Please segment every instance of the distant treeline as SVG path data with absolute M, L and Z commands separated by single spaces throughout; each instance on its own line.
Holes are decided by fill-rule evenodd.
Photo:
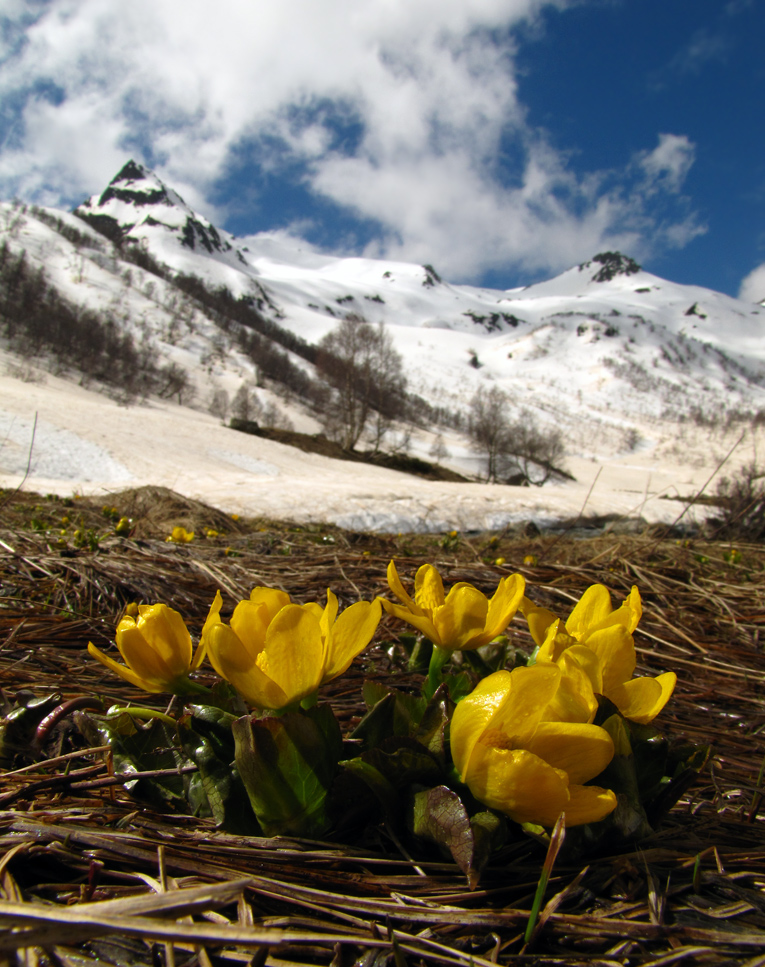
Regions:
M 158 366 L 155 360 L 156 352 L 149 346 L 137 346 L 132 336 L 124 331 L 110 315 L 75 306 L 66 301 L 48 281 L 42 268 L 30 269 L 26 250 L 14 254 L 4 239 L 0 246 L 0 332 L 11 350 L 28 357 L 46 356 L 62 369 L 70 369 L 113 388 L 126 397 L 154 394 L 169 397 L 179 392 L 179 382 L 186 383 L 185 374 L 174 364 Z

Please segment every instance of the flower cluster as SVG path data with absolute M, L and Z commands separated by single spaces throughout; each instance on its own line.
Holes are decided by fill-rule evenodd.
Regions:
M 284 590 L 259 586 L 235 606 L 228 622 L 221 617 L 223 597 L 216 592 L 195 651 L 181 614 L 162 603 L 130 609 L 116 629 L 116 644 L 125 664 L 117 662 L 90 643 L 89 652 L 113 672 L 145 691 L 185 694 L 208 691 L 192 677 L 205 658 L 253 709 L 285 716 L 277 742 L 273 714 L 234 727 L 241 771 L 262 829 L 277 829 L 273 802 L 290 802 L 293 816 L 319 814 L 307 800 L 306 772 L 301 772 L 286 795 L 283 775 L 273 780 L 276 799 L 265 804 L 263 789 L 271 782 L 258 748 L 289 748 L 291 742 L 323 743 L 331 731 L 320 717 L 298 728 L 289 716 L 309 714 L 320 686 L 344 673 L 373 638 L 383 611 L 411 625 L 433 646 L 423 702 L 447 700 L 450 746 L 443 758 L 455 768 L 444 781 L 471 793 L 479 802 L 517 822 L 553 826 L 563 812 L 567 826 L 598 822 L 615 810 L 618 797 L 603 777 L 615 753 L 607 717 L 616 707 L 619 720 L 647 725 L 664 708 L 677 679 L 670 671 L 653 678 L 635 678 L 636 656 L 633 635 L 643 611 L 637 587 L 616 610 L 603 585 L 588 587 L 565 621 L 527 598 L 524 577 L 515 573 L 502 578 L 491 598 L 467 582 L 458 582 L 446 593 L 440 573 L 428 563 L 418 569 L 410 596 L 392 560 L 387 571 L 388 585 L 396 600 L 358 601 L 340 612 L 337 596 L 328 588 L 326 603 L 295 604 Z M 477 653 L 502 637 L 517 612 L 524 616 L 537 649 L 523 664 L 492 671 Z M 467 674 L 447 676 L 442 672 L 455 658 L 481 678 L 465 689 Z M 323 797 L 340 757 L 323 750 Z M 365 762 L 358 772 L 368 780 L 372 763 Z M 298 757 L 309 772 L 312 751 Z

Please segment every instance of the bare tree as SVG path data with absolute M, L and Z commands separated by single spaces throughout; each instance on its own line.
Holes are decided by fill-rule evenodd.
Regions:
M 211 415 L 216 416 L 224 422 L 228 414 L 230 406 L 230 401 L 228 392 L 224 389 L 219 387 L 215 389 L 211 397 L 209 405 L 209 411 Z
M 541 486 L 558 473 L 565 453 L 565 447 L 562 434 L 555 428 L 547 430 L 541 429 L 529 412 L 522 412 L 519 417 L 509 428 L 503 472 L 505 477 L 515 470 L 525 483 Z
M 450 456 L 450 452 L 445 444 L 443 435 L 440 431 L 435 438 L 429 450 L 429 454 L 438 466 L 440 462 Z
M 231 410 L 232 416 L 236 419 L 247 421 L 254 421 L 258 415 L 260 408 L 259 403 L 249 384 L 243 382 L 235 394 L 231 403 Z
M 494 386 L 487 390 L 482 387 L 476 393 L 470 403 L 469 430 L 473 448 L 485 457 L 487 481 L 514 479 L 526 485 L 531 484 L 540 486 L 556 475 L 561 475 L 560 464 L 566 452 L 562 435 L 557 429 L 544 430 L 540 427 L 528 411 L 522 411 L 514 421 L 509 418 L 509 398 L 500 388 Z
M 374 445 L 378 447 L 391 422 L 401 410 L 406 387 L 401 358 L 395 349 L 390 335 L 381 322 L 377 327 L 367 323 L 360 315 L 350 314 L 320 341 L 316 365 L 334 390 L 333 397 L 325 411 L 325 427 L 346 449 L 353 450 L 367 427 L 370 419 L 374 418 Z
M 503 458 L 506 453 L 509 430 L 509 398 L 499 387 L 493 386 L 488 390 L 484 387 L 480 387 L 471 400 L 468 429 L 473 449 L 482 454 L 486 461 L 486 476 L 488 481 L 496 481 L 501 475 L 503 468 Z

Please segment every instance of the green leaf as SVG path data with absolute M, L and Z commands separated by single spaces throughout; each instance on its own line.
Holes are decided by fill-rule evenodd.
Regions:
M 83 712 L 76 712 L 73 719 L 87 740 L 94 744 L 107 744 L 111 747 L 115 772 L 120 774 L 169 769 L 176 770 L 193 764 L 179 746 L 176 729 L 159 719 L 153 719 L 145 725 L 138 725 L 131 715 L 125 712 L 115 716 L 98 716 Z M 170 803 L 176 806 L 186 802 L 190 783 L 189 775 L 177 775 L 146 777 L 124 782 L 125 789 L 137 798 L 144 799 L 156 806 L 163 807 Z
M 209 812 L 223 830 L 240 835 L 259 834 L 260 829 L 250 806 L 244 785 L 234 764 L 235 746 L 231 726 L 235 720 L 233 716 L 216 708 L 193 705 L 180 722 L 180 735 L 184 753 L 197 765 L 199 772 L 189 786 L 189 802 L 197 816 Z
M 374 766 L 390 783 L 394 788 L 401 790 L 413 784 L 430 785 L 443 781 L 443 771 L 435 757 L 417 740 L 407 737 L 393 737 L 381 745 L 362 754 L 361 759 Z
M 399 797 L 394 787 L 388 780 L 376 767 L 359 757 L 339 763 L 349 775 L 363 782 L 372 793 L 382 809 L 385 819 L 390 822 L 396 822 L 399 803 Z
M 56 693 L 46 696 L 34 697 L 28 694 L 21 697 L 21 704 L 10 712 L 0 723 L 0 768 L 6 769 L 12 767 L 16 755 L 29 755 L 32 751 L 32 745 L 37 728 L 45 717 L 61 703 L 61 696 Z
M 419 726 L 415 733 L 415 738 L 421 743 L 443 764 L 445 760 L 445 749 L 447 729 L 450 717 L 450 711 L 454 708 L 450 704 L 447 689 L 441 686 L 436 692 L 428 704 L 419 722 Z
M 248 716 L 237 719 L 232 726 L 236 746 L 235 761 L 255 814 L 265 835 L 293 835 L 315 837 L 323 835 L 329 827 L 327 797 L 342 750 L 342 737 L 330 706 L 322 705 L 306 710 L 290 711 L 278 717 L 268 716 L 254 721 Z
M 503 824 L 499 817 L 486 811 L 478 814 L 471 820 L 464 804 L 456 792 L 443 785 L 416 792 L 411 800 L 410 825 L 415 835 L 437 845 L 446 855 L 450 855 L 467 878 L 470 889 L 476 889 L 481 873 L 492 851 L 503 835 Z
M 414 732 L 427 706 L 427 702 L 422 698 L 365 682 L 364 689 L 365 702 L 375 702 L 351 734 L 351 738 L 362 740 L 362 744 L 365 749 L 374 748 L 391 736 L 397 735 L 401 736 L 410 735 Z

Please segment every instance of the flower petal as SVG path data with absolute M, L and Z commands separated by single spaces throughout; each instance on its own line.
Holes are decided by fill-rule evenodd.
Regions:
M 587 786 L 573 784 L 569 786 L 569 801 L 565 809 L 565 822 L 568 827 L 599 821 L 609 814 L 617 807 L 617 797 L 612 790 L 596 786 Z
M 417 615 L 422 615 L 422 611 L 415 603 L 404 588 L 396 569 L 394 561 L 392 559 L 388 565 L 387 574 L 387 581 L 391 591 L 403 604 L 407 608 Z
M 124 680 L 150 693 L 161 693 L 167 691 L 167 686 L 164 681 L 157 681 L 143 677 L 125 665 L 120 664 L 92 644 L 88 643 L 88 652 L 101 663 Z
M 419 613 L 413 613 L 406 607 L 392 603 L 385 599 L 381 599 L 381 603 L 386 612 L 408 623 L 418 630 L 430 640 L 437 643 L 438 634 L 430 617 Z
M 327 591 L 327 605 L 323 611 L 320 623 L 323 637 L 327 638 L 334 623 L 337 617 L 339 605 L 336 595 L 328 588 Z
M 652 721 L 664 707 L 671 696 L 676 685 L 677 677 L 674 672 L 667 672 L 655 678 L 635 678 L 609 692 L 608 696 L 617 706 L 624 717 L 640 724 L 646 724 Z
M 474 746 L 498 709 L 506 699 L 510 689 L 510 672 L 502 670 L 492 674 L 481 680 L 474 690 L 457 704 L 450 727 L 450 744 L 453 761 L 464 782 L 470 766 L 470 760 Z
M 590 677 L 587 671 L 571 653 L 576 649 L 572 648 L 565 651 L 557 663 L 561 671 L 561 680 L 555 695 L 547 707 L 544 718 L 548 721 L 591 723 L 597 712 L 598 704 Z M 596 661 L 594 654 L 589 652 Z
M 329 681 L 346 671 L 355 657 L 366 648 L 373 636 L 381 617 L 382 608 L 378 598 L 371 602 L 358 602 L 352 605 L 342 613 L 332 627 L 325 670 L 321 682 Z
M 577 640 L 561 630 L 561 619 L 555 619 L 548 627 L 536 656 L 536 662 L 540 663 L 547 662 L 558 662 L 564 651 L 575 644 Z
M 268 603 L 254 601 L 250 599 L 240 601 L 235 608 L 230 621 L 230 626 L 241 642 L 247 653 L 254 662 L 264 647 L 267 631 L 272 619 Z
M 434 609 L 443 606 L 445 601 L 443 583 L 440 575 L 436 568 L 429 564 L 420 566 L 415 576 L 415 604 L 426 613 L 432 613 Z
M 527 597 L 522 598 L 521 608 L 522 612 L 527 621 L 532 637 L 538 647 L 542 647 L 546 639 L 549 627 L 557 620 L 557 616 L 550 611 L 536 606 Z
M 118 647 L 127 666 L 144 679 L 168 684 L 179 676 L 176 670 L 165 659 L 164 655 L 155 649 L 146 639 L 134 621 L 130 618 L 124 618 L 118 625 L 115 637 Z
M 553 766 L 566 772 L 571 782 L 580 784 L 588 781 L 601 773 L 610 762 L 614 754 L 614 747 L 612 739 L 606 730 L 594 725 L 579 723 L 541 722 L 526 748 Z
M 489 603 L 486 621 L 486 633 L 489 637 L 487 643 L 503 633 L 520 606 L 524 596 L 525 580 L 521 574 L 512 574 L 500 580 L 497 588 Z
M 161 603 L 149 606 L 139 606 L 139 617 L 136 623 L 139 630 L 148 644 L 160 655 L 172 671 L 174 678 L 189 674 L 192 657 L 192 647 L 191 636 L 179 612 Z
M 501 749 L 487 748 L 479 744 L 474 753 L 467 781 L 473 795 L 488 806 L 506 813 L 518 823 L 531 822 L 550 827 L 555 824 L 560 813 L 566 809 L 569 800 L 568 783 L 566 775 L 526 749 Z
M 441 647 L 448 650 L 457 650 L 468 647 L 476 647 L 483 642 L 473 640 L 483 636 L 488 608 L 488 600 L 479 590 L 468 584 L 462 584 L 453 586 L 443 606 L 433 609 L 433 622 L 438 636 L 435 642 Z
M 603 694 L 609 695 L 613 689 L 631 678 L 636 666 L 636 657 L 632 635 L 620 624 L 615 624 L 594 632 L 586 637 L 586 646 L 599 657 L 602 668 L 602 682 Z
M 566 632 L 582 641 L 590 630 L 602 624 L 612 613 L 612 605 L 609 591 L 603 584 L 597 584 L 591 586 L 585 591 L 566 622 Z
M 219 675 L 230 683 L 250 704 L 259 708 L 281 708 L 288 703 L 288 697 L 281 688 L 263 673 L 234 631 L 227 624 L 219 623 L 209 628 L 206 637 L 208 653 L 211 663 Z
M 314 692 L 321 682 L 324 662 L 324 643 L 322 639 L 320 624 L 314 614 L 297 605 L 288 605 L 280 610 L 268 627 L 264 648 L 258 656 L 257 663 L 261 670 L 284 691 L 290 702 L 297 701 Z
M 509 748 L 527 748 L 550 702 L 558 689 L 561 673 L 557 665 L 551 664 L 537 664 L 533 666 L 515 668 L 510 674 L 510 685 L 506 699 L 501 705 L 487 726 L 487 731 L 500 735 Z M 499 744 L 498 737 L 494 744 Z
M 282 608 L 291 603 L 289 594 L 279 589 L 257 586 L 251 591 L 249 601 L 256 606 L 264 606 L 267 610 L 269 623 Z

